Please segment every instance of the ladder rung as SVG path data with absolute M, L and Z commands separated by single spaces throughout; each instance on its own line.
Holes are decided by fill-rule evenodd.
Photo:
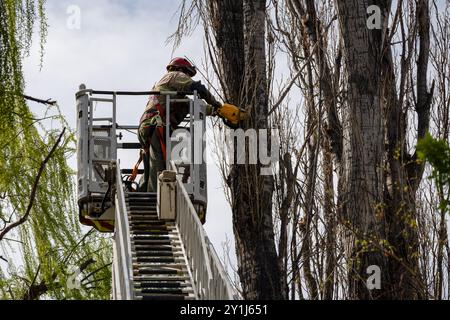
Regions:
M 130 229 L 135 230 L 150 230 L 161 231 L 165 231 L 170 232 L 168 231 L 174 230 L 173 227 L 169 227 L 164 225 L 158 226 L 159 225 L 145 224 L 132 224 L 131 226 L 130 224 Z
M 142 282 L 149 281 L 188 281 L 190 280 L 189 276 L 185 275 L 152 275 L 146 274 L 148 275 L 138 275 L 133 277 L 134 281 L 144 281 Z
M 128 211 L 135 211 L 139 212 L 146 211 L 151 211 L 156 213 L 157 211 L 156 205 L 154 206 L 145 205 L 141 205 L 131 204 L 133 205 L 129 205 L 127 208 Z
M 177 247 L 173 247 L 169 245 L 133 245 L 132 248 L 133 249 L 137 251 L 170 251 L 170 252 L 174 250 L 172 249 L 177 249 Z
M 137 264 L 154 263 L 184 263 L 184 259 L 180 257 L 170 257 L 164 256 L 166 257 L 143 257 L 133 258 L 133 264 Z
M 182 253 L 180 252 L 166 251 L 142 251 L 134 252 L 132 251 L 133 254 L 136 254 L 137 257 L 155 257 L 153 256 L 160 257 L 169 257 L 182 256 Z
M 155 210 L 150 210 L 146 209 L 148 210 L 128 210 L 129 215 L 145 215 L 143 216 L 150 215 L 150 216 L 153 215 L 156 217 L 157 216 L 157 212 L 155 208 Z
M 190 288 L 190 284 L 186 282 L 181 282 L 176 280 L 174 281 L 151 281 L 139 282 L 135 283 L 134 287 L 138 289 L 141 288 Z
M 128 198 L 128 201 L 132 203 L 140 203 L 144 202 L 145 203 L 149 202 L 149 204 L 151 204 L 155 205 L 157 198 L 156 194 L 155 196 L 141 196 L 134 198 Z
M 139 298 L 142 300 L 191 300 L 194 298 L 193 297 L 186 295 L 165 294 L 164 294 L 147 294 L 140 296 L 136 296 L 139 300 Z
M 175 269 L 181 271 L 187 271 L 186 267 L 183 263 L 177 262 L 170 263 L 162 262 L 154 262 L 150 263 L 148 262 L 142 263 L 138 262 L 138 263 L 133 264 L 133 269 L 136 269 L 141 270 L 142 268 L 147 269 L 158 268 L 162 268 Z
M 181 245 L 181 242 L 179 241 L 167 239 L 159 240 L 154 240 L 148 239 L 150 240 L 133 240 L 132 242 L 136 245 L 168 245 L 177 246 Z
M 130 199 L 142 197 L 155 197 L 156 199 L 157 193 L 149 192 L 128 192 L 130 193 L 126 193 L 126 197 L 130 198 Z
M 168 235 L 170 234 L 161 235 L 147 234 L 149 235 L 142 234 L 144 235 L 135 235 L 131 237 L 132 242 L 133 241 L 138 240 L 136 241 L 143 240 L 178 240 L 178 237 L 175 235 Z
M 137 288 L 134 290 L 136 295 L 155 294 L 184 294 L 186 295 L 193 294 L 193 290 L 192 289 L 171 287 L 168 288 L 164 287 L 147 287 L 139 289 Z
M 150 221 L 155 221 L 154 219 L 157 219 L 158 222 L 158 217 L 155 211 L 155 214 L 149 214 L 147 215 L 143 214 L 139 214 L 129 213 L 128 216 L 131 219 L 135 219 L 142 220 L 146 219 Z
M 158 226 L 174 227 L 173 225 L 169 224 L 166 222 L 161 220 L 153 221 L 149 221 L 142 219 L 138 219 L 130 222 L 131 225 L 145 225 Z
M 187 283 L 186 282 L 170 281 L 154 281 L 148 282 L 141 282 L 135 283 L 134 287 L 136 291 L 139 291 L 147 289 L 157 289 L 155 288 L 174 289 L 184 290 L 187 292 L 192 292 L 193 290 L 191 286 Z
M 136 275 L 143 275 L 147 274 L 154 275 L 182 275 L 187 274 L 185 270 L 174 269 L 154 268 L 141 268 L 137 270 L 136 269 L 132 272 Z

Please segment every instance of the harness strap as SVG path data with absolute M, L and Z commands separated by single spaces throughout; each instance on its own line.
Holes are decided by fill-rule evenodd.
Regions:
M 160 142 L 161 147 L 163 155 L 165 161 L 167 161 L 166 146 L 164 136 L 164 128 L 162 127 L 157 127 L 157 131 Z
M 151 140 L 155 131 L 154 129 L 156 128 L 164 159 L 164 161 L 167 161 L 166 147 L 164 131 L 165 121 L 165 114 L 163 113 L 162 106 L 154 96 L 154 106 L 156 110 L 152 109 L 148 109 L 142 116 L 140 120 L 140 125 L 143 125 L 143 122 L 150 119 L 149 123 L 145 124 L 144 128 L 151 127 L 149 132 L 146 133 L 150 135 L 145 137 L 147 141 L 144 141 L 144 136 L 139 136 L 142 148 L 140 151 L 139 158 L 137 162 L 133 168 L 131 175 L 127 179 L 128 182 L 133 183 L 135 180 L 138 174 L 139 167 L 143 160 L 145 155 L 149 153 L 149 149 L 151 144 Z
M 151 125 L 156 127 L 158 136 L 160 142 L 161 148 L 165 162 L 167 160 L 166 147 L 165 137 L 164 133 L 165 117 L 162 107 L 158 100 L 154 97 L 154 106 L 156 110 L 149 109 L 142 117 L 140 122 L 142 123 L 143 121 L 154 118 L 155 116 L 159 116 L 162 123 L 157 122 Z M 149 151 L 149 147 L 151 144 L 151 139 L 155 130 L 152 130 L 152 134 L 146 139 L 149 139 L 141 151 L 139 160 L 137 164 L 133 170 L 133 173 L 130 178 L 133 176 L 135 170 L 137 173 L 137 168 L 142 161 L 143 157 L 142 151 L 143 152 L 148 155 Z
M 157 126 L 157 130 L 163 155 L 165 161 L 167 161 L 166 146 L 164 134 L 164 127 L 162 126 Z M 163 121 L 165 121 L 165 116 L 163 113 L 162 107 L 161 107 L 160 103 L 157 103 L 156 105 L 156 109 L 157 109 L 159 114 Z
M 157 111 L 150 109 L 146 111 L 142 116 L 140 120 L 140 123 L 144 122 L 145 120 L 153 118 L 154 116 L 158 114 L 158 111 Z

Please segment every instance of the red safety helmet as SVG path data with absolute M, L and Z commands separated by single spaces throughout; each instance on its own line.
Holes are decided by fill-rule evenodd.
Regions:
M 191 77 L 195 76 L 197 72 L 195 66 L 191 64 L 188 60 L 184 58 L 177 57 L 173 59 L 170 62 L 167 67 L 167 71 L 171 71 L 175 69 L 180 69 Z

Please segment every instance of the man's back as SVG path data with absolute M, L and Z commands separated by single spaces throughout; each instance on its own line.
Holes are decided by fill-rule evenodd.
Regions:
M 176 71 L 170 71 L 161 78 L 155 85 L 152 90 L 155 91 L 189 91 L 194 81 L 189 76 L 182 72 Z M 171 108 L 170 115 L 172 127 L 176 127 L 186 117 L 189 112 L 189 103 L 171 103 Z M 146 107 L 146 111 L 158 109 L 156 108 L 158 103 L 163 114 L 163 118 L 165 118 L 166 106 L 166 96 L 162 95 L 156 95 L 151 97 Z M 186 98 L 182 94 L 171 98 L 181 99 Z

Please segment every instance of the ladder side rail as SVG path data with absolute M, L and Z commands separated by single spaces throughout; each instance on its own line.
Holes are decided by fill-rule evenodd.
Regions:
M 209 292 L 209 287 L 213 277 L 209 263 L 206 240 L 203 228 L 195 210 L 185 189 L 180 177 L 177 175 L 176 206 L 176 222 L 179 229 L 182 240 L 187 257 L 189 266 L 193 277 L 193 281 L 197 289 L 198 293 L 200 299 L 211 299 Z M 171 162 L 174 168 L 176 166 Z
M 197 93 L 195 90 L 194 95 L 194 99 L 190 101 L 189 125 L 190 145 L 190 160 L 189 167 L 191 179 L 191 183 L 193 187 L 193 191 L 195 194 L 195 178 L 196 170 L 194 164 L 195 159 L 195 155 L 194 150 L 195 150 L 194 123 L 194 112 L 195 104 L 194 102 L 196 98 Z
M 132 261 L 131 242 L 128 217 L 120 168 L 119 164 L 117 164 L 116 189 L 115 231 L 114 238 L 115 243 L 114 248 L 115 249 L 114 256 L 115 261 L 117 261 L 117 267 L 116 271 L 118 275 L 114 280 L 117 282 L 114 284 L 118 296 L 123 300 L 134 300 L 133 289 L 133 272 Z
M 89 120 L 88 116 L 89 112 L 89 94 L 81 94 L 76 96 L 77 110 L 77 165 L 78 169 L 77 176 L 77 183 L 78 199 L 85 199 L 88 195 L 89 167 L 89 156 L 87 151 L 88 147 L 89 139 Z
M 117 98 L 116 94 L 113 94 L 112 103 L 113 107 L 112 118 L 112 125 L 111 140 L 111 144 L 110 148 L 111 148 L 110 152 L 112 159 L 117 159 Z M 121 178 L 120 181 L 121 183 Z
M 195 223 L 193 217 L 195 217 L 187 212 L 193 210 L 180 189 L 180 185 L 177 180 L 177 200 L 176 204 L 177 216 L 176 221 L 185 251 L 189 269 L 193 278 L 192 281 L 196 289 L 197 298 L 202 300 L 207 299 L 207 289 L 212 278 L 212 274 L 208 262 L 206 248 L 202 241 L 200 229 Z
M 169 168 L 172 155 L 171 148 L 171 141 L 170 137 L 171 133 L 171 121 L 170 117 L 171 107 L 171 97 L 168 93 L 165 98 L 166 98 L 166 115 L 164 115 L 166 122 L 166 126 L 164 132 L 165 132 L 165 136 L 164 138 L 166 142 L 166 156 L 165 154 L 166 162 L 166 168 Z
M 223 300 L 233 300 L 235 296 L 235 293 L 230 281 L 227 273 L 224 268 L 214 247 L 208 237 L 206 239 L 208 244 L 208 248 L 210 260 L 210 264 L 212 267 L 213 275 L 215 284 L 213 286 L 213 290 L 216 290 L 214 294 L 216 299 Z
M 113 254 L 112 275 L 112 299 L 115 300 L 122 300 L 121 292 L 119 291 L 117 286 L 119 285 L 120 281 L 119 272 L 118 274 L 119 266 L 119 262 L 118 258 L 116 245 L 116 241 L 113 241 L 112 246 L 113 244 Z
M 233 299 L 233 292 L 228 278 L 215 251 L 206 234 L 194 207 L 189 197 L 179 176 L 177 176 L 177 190 L 176 194 L 177 200 L 177 212 L 176 221 L 188 259 L 188 263 L 192 273 L 196 287 L 201 299 L 213 300 L 214 299 L 229 300 Z M 172 161 L 172 168 L 176 167 Z
M 94 175 L 93 177 L 93 170 L 94 148 L 92 144 L 93 142 L 93 129 L 94 123 L 93 116 L 94 108 L 93 103 L 91 100 L 91 96 L 88 96 L 88 150 L 88 168 L 87 166 L 88 172 L 88 186 L 89 190 L 92 187 Z

